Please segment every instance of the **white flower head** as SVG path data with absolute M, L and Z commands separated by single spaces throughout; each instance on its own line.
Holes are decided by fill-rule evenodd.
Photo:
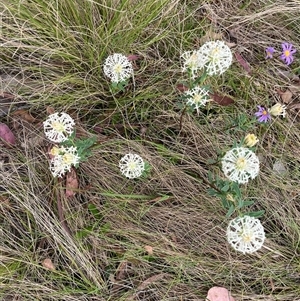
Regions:
M 285 117 L 286 113 L 286 106 L 279 103 L 276 103 L 276 104 L 272 106 L 269 110 L 269 112 L 272 116 L 276 117 L 281 115 L 281 116 Z
M 223 41 L 218 40 L 216 41 L 210 41 L 205 43 L 198 51 L 200 66 L 200 68 L 206 68 L 208 75 L 220 75 L 226 71 L 230 66 L 232 62 L 232 53 L 230 49 Z
M 252 217 L 248 216 L 239 217 L 231 220 L 227 228 L 227 239 L 231 246 L 236 250 L 243 253 L 243 254 L 248 253 L 252 253 L 260 249 L 264 242 L 265 238 L 265 234 L 264 229 L 259 219 Z
M 59 147 L 55 147 L 54 151 L 51 150 L 50 153 L 55 153 L 56 155 L 51 159 L 50 164 L 50 170 L 55 178 L 56 176 L 61 177 L 66 173 L 66 172 L 70 170 L 72 166 L 76 166 L 80 161 L 80 157 L 79 157 L 77 152 L 77 148 L 72 146 L 70 147 L 66 147 L 63 146 Z
M 209 91 L 206 89 L 198 86 L 190 90 L 186 91 L 185 93 L 187 96 L 187 104 L 191 106 L 197 110 L 197 113 L 199 113 L 199 108 L 205 105 L 209 100 Z
M 112 82 L 119 83 L 117 82 L 122 82 L 126 80 L 130 77 L 132 76 L 133 72 L 132 64 L 131 63 L 125 55 L 117 53 L 114 54 L 109 56 L 105 60 L 103 69 L 106 76 L 110 78 Z
M 243 147 L 236 147 L 227 152 L 222 159 L 222 169 L 226 177 L 233 181 L 238 183 L 243 184 L 248 182 L 249 178 L 254 179 L 258 175 L 259 171 L 259 160 L 257 156 L 250 149 Z
M 200 59 L 198 51 L 194 50 L 195 51 L 187 51 L 182 54 L 181 57 L 184 60 L 183 65 L 183 72 L 186 72 L 187 70 L 191 71 L 192 77 L 193 78 L 195 78 L 196 74 L 194 74 L 198 71 L 200 64 Z
M 122 174 L 126 177 L 130 179 L 132 179 L 140 177 L 145 169 L 145 164 L 143 160 L 139 155 L 130 153 L 122 157 L 119 163 L 120 170 Z
M 66 113 L 62 112 L 61 114 L 57 113 L 56 113 L 49 115 L 47 119 L 43 122 L 44 130 L 46 137 L 53 142 L 59 143 L 64 141 L 68 139 L 68 136 L 72 134 L 75 123 L 73 119 Z

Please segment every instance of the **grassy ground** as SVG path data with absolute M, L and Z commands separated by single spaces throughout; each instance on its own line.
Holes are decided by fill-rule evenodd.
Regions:
M 1 16 L 0 49 L 1 91 L 17 96 L 8 113 L 0 118 L 13 129 L 18 142 L 15 148 L 1 147 L 1 189 L 0 292 L 1 300 L 150 300 L 204 300 L 209 288 L 215 285 L 227 287 L 236 300 L 300 300 L 300 184 L 300 164 L 299 111 L 290 108 L 285 119 L 276 118 L 266 127 L 249 123 L 258 104 L 269 106 L 281 100 L 275 89 L 293 89 L 293 103 L 299 102 L 299 53 L 291 67 L 287 67 L 279 60 L 265 60 L 265 48 L 287 41 L 299 47 L 300 1 L 257 1 L 109 0 L 3 0 L 0 5 Z M 228 219 L 219 199 L 208 196 L 206 179 L 209 171 L 223 177 L 218 165 L 208 165 L 209 159 L 217 159 L 218 152 L 230 149 L 234 141 L 240 141 L 249 130 L 261 139 L 257 150 L 262 162 L 259 177 L 243 187 L 243 196 L 256 201 L 251 210 L 266 210 L 261 220 L 267 237 L 263 248 L 252 255 L 241 255 L 228 246 L 225 235 Z M 241 54 L 251 66 L 251 76 L 236 60 L 227 72 L 210 83 L 217 92 L 231 97 L 236 102 L 228 107 L 212 103 L 200 114 L 182 114 L 177 105 L 180 93 L 175 86 L 185 78 L 181 70 L 180 54 L 184 51 L 196 49 L 209 39 L 222 39 L 229 43 L 233 52 Z M 88 161 L 81 164 L 78 173 L 80 185 L 76 198 L 65 198 L 62 182 L 55 181 L 49 171 L 47 153 L 48 143 L 40 123 L 46 119 L 49 107 L 69 113 L 76 121 L 78 132 L 86 136 L 97 135 L 99 141 Z M 104 58 L 115 52 L 140 55 L 140 60 L 134 61 L 135 77 L 124 92 L 112 96 L 102 70 Z M 127 180 L 119 173 L 118 160 L 127 152 L 139 153 L 153 167 L 148 179 Z M 25 120 L 12 112 L 19 106 L 29 111 L 36 120 Z M 62 202 L 70 236 L 62 226 L 56 202 Z M 278 160 L 286 166 L 286 173 L 275 173 L 273 166 Z M 45 268 L 44 259 L 51 260 L 56 270 Z

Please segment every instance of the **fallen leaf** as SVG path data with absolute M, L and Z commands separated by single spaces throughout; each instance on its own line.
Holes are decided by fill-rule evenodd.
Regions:
M 223 35 L 220 33 L 215 32 L 211 29 L 209 29 L 205 34 L 205 35 L 200 38 L 197 44 L 198 47 L 198 44 L 201 45 L 209 41 L 216 40 L 223 40 Z
M 12 94 L 7 92 L 1 91 L 0 92 L 0 96 L 1 102 L 4 101 L 2 102 L 7 101 L 11 101 L 15 100 L 16 97 Z
M 273 171 L 279 174 L 284 174 L 288 171 L 287 170 L 284 163 L 280 160 L 276 160 L 274 164 L 273 165 Z
M 291 105 L 290 104 L 289 109 L 300 109 L 300 103 L 296 103 Z
M 79 186 L 78 176 L 77 175 L 76 170 L 73 166 L 70 171 L 66 175 L 66 191 L 65 193 L 66 197 L 71 197 L 75 196 L 77 190 Z
M 9 146 L 14 145 L 15 145 L 16 141 L 15 142 L 15 137 L 13 133 L 6 124 L 2 123 L 0 123 L 0 138 L 4 140 Z
M 282 77 L 286 79 L 288 79 L 297 84 L 300 82 L 300 79 L 298 75 L 292 73 L 292 72 L 284 70 L 278 69 L 277 68 L 277 73 Z
M 234 100 L 231 98 L 227 96 L 223 96 L 216 93 L 210 93 L 210 97 L 217 103 L 220 105 L 224 106 L 228 106 L 234 103 Z
M 163 273 L 159 274 L 158 274 L 150 277 L 144 281 L 137 287 L 137 291 L 141 291 L 146 289 L 145 288 L 151 284 L 156 281 L 158 281 L 164 278 L 165 276 L 165 274 Z
M 234 53 L 236 59 L 238 62 L 245 70 L 250 76 L 251 73 L 251 69 L 249 63 L 237 52 Z
M 46 111 L 48 115 L 54 114 L 55 113 L 55 109 L 53 107 L 47 106 Z
M 9 93 L 5 92 L 1 90 L 0 91 L 0 116 L 6 115 L 10 110 L 12 104 L 15 100 L 15 96 Z
M 32 117 L 32 115 L 27 111 L 23 109 L 19 109 L 21 110 L 17 110 L 11 114 L 14 116 L 17 116 L 26 121 L 30 123 L 33 123 L 37 121 L 36 118 Z
M 283 102 L 287 104 L 291 102 L 292 101 L 293 93 L 288 89 L 285 91 L 283 91 L 279 89 L 276 90 L 276 91 L 280 96 Z
M 180 92 L 184 92 L 189 90 L 189 88 L 183 84 L 178 84 L 176 87 Z
M 147 255 L 153 255 L 153 247 L 147 245 L 145 246 L 144 247 L 145 251 L 149 254 Z
M 127 58 L 129 61 L 133 61 L 137 60 L 141 58 L 141 56 L 132 54 L 133 55 L 128 55 Z
M 55 267 L 50 258 L 45 258 L 47 259 L 44 259 L 42 263 L 43 267 L 44 267 L 49 270 L 54 271 L 55 271 Z
M 298 94 L 300 93 L 300 89 L 299 85 L 290 85 L 286 88 L 289 90 L 294 94 L 292 95 L 296 95 L 298 92 Z
M 209 289 L 206 299 L 206 301 L 235 301 L 233 297 L 232 297 L 230 293 L 226 288 L 220 287 L 211 287 L 213 288 Z
M 130 263 L 127 261 L 125 260 L 121 262 L 118 267 L 116 273 L 115 279 L 118 280 L 124 280 L 126 277 L 126 273 L 127 275 L 129 268 L 130 270 Z

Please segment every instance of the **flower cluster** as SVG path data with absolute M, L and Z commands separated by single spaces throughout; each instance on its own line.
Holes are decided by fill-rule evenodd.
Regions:
M 183 71 L 191 71 L 193 78 L 195 78 L 197 71 L 201 69 L 206 69 L 207 74 L 211 76 L 214 75 L 220 75 L 226 71 L 230 66 L 232 62 L 232 53 L 230 49 L 223 41 L 218 40 L 216 41 L 211 41 L 207 42 L 197 50 L 185 52 L 181 56 L 184 60 L 183 67 Z
M 141 176 L 145 169 L 145 164 L 143 160 L 140 156 L 136 154 L 129 153 L 124 156 L 121 159 L 119 163 L 119 167 L 122 174 L 126 177 L 130 179 L 132 179 L 137 178 Z
M 133 68 L 131 63 L 125 55 L 117 53 L 116 53 L 112 55 L 109 55 L 106 59 L 104 63 L 103 70 L 105 75 L 111 79 L 111 82 L 116 83 L 123 82 L 130 78 L 132 76 L 133 72 Z
M 241 184 L 247 183 L 249 179 L 254 179 L 258 175 L 259 171 L 259 160 L 255 153 L 249 149 L 244 147 L 235 147 L 226 153 L 222 160 L 222 170 L 227 178 L 232 181 Z
M 281 61 L 282 59 L 286 65 L 290 65 L 293 61 L 294 60 L 293 53 L 294 55 L 297 51 L 292 44 L 285 42 L 286 43 L 282 43 L 282 51 L 280 57 Z M 266 59 L 270 59 L 273 58 L 273 53 L 274 55 L 275 49 L 272 47 L 267 47 L 266 50 Z
M 43 122 L 44 130 L 46 136 L 49 140 L 53 142 L 58 143 L 62 142 L 68 139 L 68 136 L 72 134 L 75 123 L 73 119 L 66 113 L 62 112 L 64 113 L 58 114 L 60 113 L 55 113 L 48 116 L 47 120 Z
M 271 120 L 272 116 L 275 117 L 281 116 L 285 117 L 286 113 L 286 106 L 279 103 L 277 103 L 274 105 L 269 109 L 266 108 L 262 106 L 256 106 L 258 107 L 258 111 L 255 114 L 255 115 L 258 119 L 258 121 L 262 123 L 266 123 Z
M 187 104 L 191 106 L 193 108 L 197 110 L 197 113 L 199 113 L 199 108 L 205 105 L 209 100 L 209 90 L 206 89 L 202 87 L 196 86 L 196 87 L 192 89 L 185 92 L 185 93 L 187 100 Z
M 199 108 L 204 106 L 209 100 L 209 87 L 202 85 L 205 81 L 207 76 L 220 75 L 226 71 L 230 66 L 232 62 L 232 53 L 230 49 L 223 41 L 218 40 L 216 41 L 208 41 L 197 50 L 189 51 L 184 52 L 181 56 L 183 60 L 183 72 L 187 72 L 190 78 L 188 85 L 189 86 L 183 97 L 186 101 L 186 105 L 195 110 L 196 110 L 199 115 Z M 199 77 L 198 73 L 199 69 L 203 71 L 202 75 Z
M 198 54 L 200 58 L 200 68 L 206 68 L 208 75 L 212 76 L 213 75 L 220 75 L 226 71 L 230 66 L 232 62 L 232 53 L 229 47 L 222 41 L 211 41 L 206 43 L 199 49 Z
M 77 152 L 77 148 L 73 146 L 69 147 L 65 147 L 63 146 L 59 147 L 55 146 L 50 150 L 50 155 L 52 155 L 52 158 L 50 162 L 50 172 L 51 170 L 53 176 L 56 177 L 56 176 L 61 177 L 67 172 L 70 171 L 72 165 L 73 166 L 77 167 L 80 161 L 80 157 L 79 157 Z
M 227 239 L 231 246 L 236 250 L 243 253 L 243 254 L 248 253 L 252 253 L 260 249 L 264 242 L 265 238 L 265 234 L 264 229 L 259 219 L 245 215 L 245 216 L 236 218 L 231 220 L 227 228 Z
M 43 123 L 44 128 L 44 132 L 46 136 L 49 140 L 53 142 L 58 143 L 66 142 L 73 133 L 75 123 L 71 116 L 64 112 L 60 114 L 58 113 L 51 114 Z M 80 161 L 80 156 L 79 158 L 77 147 L 73 146 L 69 147 L 61 146 L 53 146 L 49 154 L 51 158 L 50 165 L 50 171 L 54 177 L 62 177 L 65 173 L 71 169 L 71 165 L 77 167 Z

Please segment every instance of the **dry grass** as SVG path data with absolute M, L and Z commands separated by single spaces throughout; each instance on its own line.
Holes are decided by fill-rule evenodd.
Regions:
M 135 18 L 122 19 L 123 24 L 116 22 L 105 30 L 99 22 L 99 14 L 113 20 L 115 10 L 91 5 L 92 1 L 81 1 L 93 16 L 84 23 L 80 16 L 76 22 L 71 19 L 76 13 L 69 9 L 57 25 L 50 26 L 46 35 L 45 28 L 35 29 L 33 20 L 23 21 L 30 11 L 35 11 L 29 1 L 20 1 L 20 5 L 28 5 L 30 10 L 17 13 L 12 4 L 7 0 L 2 13 L 3 31 L 0 60 L 3 65 L 2 73 L 9 74 L 9 80 L 1 84 L 1 90 L 17 95 L 39 120 L 33 125 L 10 114 L 1 119 L 10 124 L 17 136 L 18 145 L 13 148 L 1 147 L 1 157 L 4 163 L 1 172 L 0 289 L 1 300 L 84 300 L 89 301 L 130 300 L 205 300 L 208 289 L 215 285 L 227 287 L 236 300 L 300 300 L 300 263 L 298 258 L 300 238 L 300 168 L 299 111 L 289 110 L 286 119 L 273 120 L 263 131 L 257 124 L 251 128 L 261 138 L 258 150 L 262 160 L 260 176 L 243 188 L 244 197 L 255 201 L 254 209 L 267 211 L 261 220 L 267 236 L 263 249 L 253 255 L 240 255 L 227 244 L 225 234 L 228 221 L 220 201 L 207 195 L 208 186 L 205 180 L 209 170 L 222 177 L 218 165 L 208 165 L 209 158 L 217 159 L 218 152 L 229 149 L 234 141 L 242 139 L 246 132 L 232 123 L 242 115 L 251 116 L 258 104 L 271 105 L 280 99 L 274 90 L 292 85 L 291 79 L 279 75 L 278 71 L 289 71 L 282 63 L 276 60 L 264 63 L 264 47 L 287 41 L 299 46 L 299 1 L 257 2 L 255 6 L 250 2 L 233 1 L 229 2 L 165 1 L 165 7 L 157 5 L 148 24 L 130 33 L 131 23 L 138 24 L 143 17 L 142 10 L 151 11 L 150 2 L 138 6 Z M 208 111 L 199 116 L 186 114 L 182 116 L 176 105 L 178 95 L 175 86 L 182 78 L 178 56 L 182 50 L 188 50 L 199 44 L 206 28 L 235 44 L 232 50 L 241 53 L 250 64 L 253 72 L 250 77 L 236 61 L 226 75 L 211 83 L 216 89 L 234 98 L 236 105 L 225 107 L 210 103 Z M 78 173 L 80 184 L 77 196 L 68 200 L 64 195 L 64 183 L 53 179 L 48 169 L 47 144 L 40 122 L 46 117 L 46 105 L 52 105 L 59 110 L 67 110 L 76 120 L 79 132 L 84 135 L 98 134 L 99 141 L 88 161 L 81 163 Z M 102 75 L 101 66 L 104 56 L 116 50 L 140 54 L 144 58 L 136 63 L 134 84 L 121 96 L 111 95 L 106 80 Z M 119 172 L 118 163 L 121 156 L 131 151 L 139 154 L 152 166 L 151 175 L 147 179 L 127 180 Z M 72 234 L 67 233 L 58 218 L 57 201 L 62 201 L 66 222 Z M 52 16 L 57 1 L 49 1 L 47 14 L 52 22 L 64 15 Z M 278 159 L 288 168 L 285 174 L 277 174 L 272 167 Z M 128 38 L 123 49 L 120 45 L 121 33 L 112 39 L 121 27 Z M 56 270 L 47 270 L 41 263 L 50 257 Z M 73 42 L 71 33 L 75 26 L 81 38 Z M 126 7 L 134 7 L 133 1 L 122 1 Z M 50 30 L 56 28 L 63 37 L 57 37 Z M 90 210 L 92 204 L 99 210 L 98 216 Z M 46 2 L 37 0 L 41 12 Z M 106 5 L 116 8 L 118 2 L 112 1 Z M 73 28 L 65 33 L 66 25 L 71 23 Z M 298 66 L 296 60 L 292 67 L 296 73 Z M 80 43 L 91 47 L 82 50 Z M 19 83 L 11 84 L 14 77 Z M 49 38 L 49 45 L 43 44 Z M 97 36 L 88 36 L 92 32 Z

